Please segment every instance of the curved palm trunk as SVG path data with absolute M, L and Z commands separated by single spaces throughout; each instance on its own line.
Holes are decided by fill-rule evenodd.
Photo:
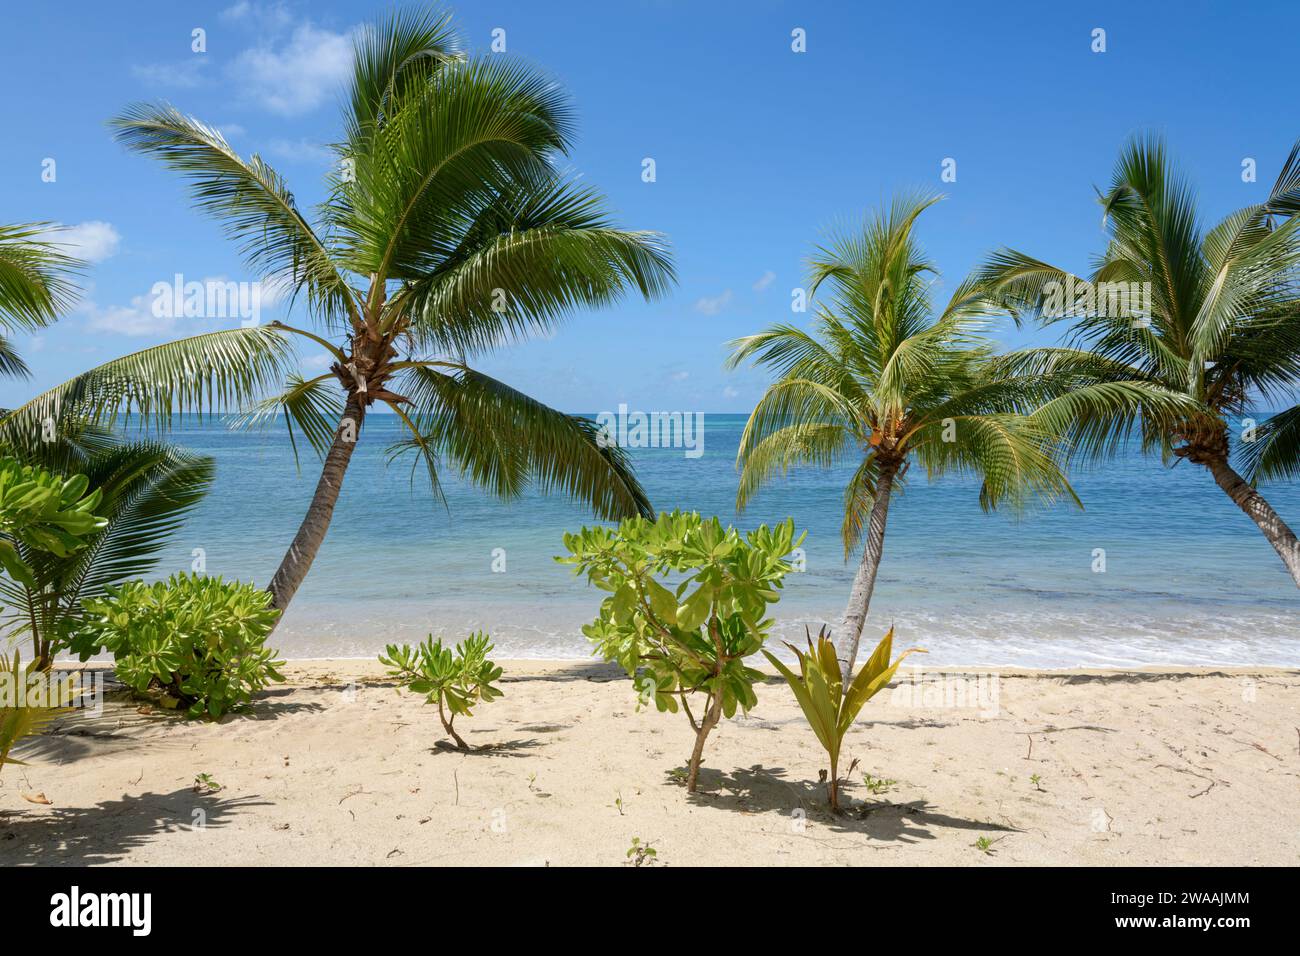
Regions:
M 1279 555 L 1295 583 L 1300 587 L 1300 540 L 1265 499 L 1238 474 L 1224 459 L 1213 459 L 1204 462 L 1219 486 L 1254 522 Z
M 881 463 L 861 562 L 855 576 L 852 589 L 844 615 L 835 637 L 836 656 L 841 665 L 843 678 L 847 682 L 851 675 L 883 551 L 884 538 L 893 482 L 899 466 L 897 462 Z
M 356 445 L 365 413 L 365 407 L 355 392 L 350 394 L 332 444 L 327 454 L 313 498 L 301 525 L 268 588 L 272 595 L 274 607 L 282 611 L 286 608 L 305 578 L 326 535 L 342 485 L 343 479 Z

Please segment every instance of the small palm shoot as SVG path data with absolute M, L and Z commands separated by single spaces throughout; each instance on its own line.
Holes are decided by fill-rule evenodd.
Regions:
M 926 652 L 918 647 L 907 650 L 891 663 L 893 628 L 885 635 L 867 662 L 850 682 L 846 694 L 834 644 L 823 626 L 815 641 L 809 633 L 807 654 L 788 644 L 799 660 L 798 675 L 767 650 L 762 652 L 788 682 L 820 743 L 827 751 L 830 759 L 829 800 L 832 811 L 839 812 L 839 761 L 844 737 L 865 703 L 888 684 L 904 658 L 912 652 Z
M 426 695 L 426 703 L 437 703 L 439 716 L 445 730 L 462 752 L 471 749 L 453 728 L 456 716 L 472 716 L 471 707 L 480 702 L 489 702 L 502 696 L 504 692 L 492 685 L 504 672 L 487 657 L 494 648 L 487 633 L 475 632 L 453 649 L 443 646 L 441 639 L 434 641 L 432 635 L 414 649 L 407 645 L 389 645 L 379 659 L 388 669 L 391 676 L 413 693 Z

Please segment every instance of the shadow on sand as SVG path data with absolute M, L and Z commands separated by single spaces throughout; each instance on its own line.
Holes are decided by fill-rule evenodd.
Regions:
M 271 804 L 250 797 L 227 799 L 186 788 L 165 794 L 149 792 L 101 802 L 92 807 L 40 809 L 0 812 L 0 865 L 79 866 L 114 863 L 164 832 L 196 831 L 223 826 L 242 809 Z
M 793 816 L 796 810 L 802 810 L 806 817 L 835 832 L 861 834 L 873 840 L 908 843 L 937 838 L 932 828 L 993 832 L 1017 832 L 1014 827 L 989 821 L 971 820 L 939 813 L 923 800 L 894 803 L 887 800 L 861 801 L 841 791 L 842 812 L 833 815 L 827 804 L 827 792 L 824 784 L 805 780 L 789 780 L 785 768 L 756 765 L 728 773 L 701 767 L 697 793 L 688 797 L 690 803 L 746 813 L 778 812 Z M 670 775 L 669 785 L 682 786 L 676 775 Z

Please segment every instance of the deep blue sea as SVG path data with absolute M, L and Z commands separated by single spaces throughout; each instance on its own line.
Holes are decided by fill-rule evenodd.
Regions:
M 1300 596 L 1271 547 L 1204 471 L 1184 463 L 1172 468 L 1133 452 L 1106 466 L 1072 476 L 1085 510 L 1062 503 L 1021 518 L 980 511 L 975 481 L 949 477 L 931 486 L 917 468 L 892 506 L 882 567 L 863 640 L 873 641 L 892 623 L 899 643 L 929 648 L 926 665 L 1121 666 L 1156 664 L 1300 665 Z M 400 435 L 394 416 L 368 417 L 326 543 L 275 638 L 287 658 L 372 656 L 388 642 L 421 640 L 429 632 L 455 639 L 472 629 L 488 629 L 502 658 L 578 658 L 590 653 L 578 627 L 592 618 L 602 596 L 552 559 L 562 551 L 561 534 L 593 520 L 582 508 L 556 496 L 501 503 L 458 481 L 450 464 L 443 475 L 447 505 L 435 502 L 412 458 L 388 466 L 384 449 Z M 791 516 L 806 531 L 806 572 L 791 575 L 776 611 L 780 635 L 793 639 L 808 624 L 839 620 L 855 566 L 845 561 L 839 535 L 846 471 L 798 471 L 765 492 L 742 516 L 735 513 L 735 454 L 745 419 L 742 415 L 707 415 L 702 456 L 689 459 L 681 449 L 632 450 L 637 470 L 657 509 L 695 509 L 747 527 Z M 298 471 L 282 427 L 262 432 L 232 431 L 219 419 L 179 424 L 171 440 L 217 458 L 216 486 L 161 557 L 159 576 L 191 568 L 195 549 L 202 549 L 208 573 L 266 584 L 300 522 L 318 476 L 318 460 L 306 449 Z M 1300 528 L 1300 485 L 1279 484 L 1262 489 L 1283 517 Z M 504 549 L 505 570 L 493 572 L 494 549 Z M 1105 572 L 1094 571 L 1094 549 L 1105 551 Z

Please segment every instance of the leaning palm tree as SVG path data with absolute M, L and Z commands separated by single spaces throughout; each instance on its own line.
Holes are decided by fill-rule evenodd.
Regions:
M 43 419 L 77 416 L 96 423 L 129 409 L 162 426 L 181 411 L 243 407 L 252 421 L 282 416 L 325 460 L 308 512 L 270 584 L 276 608 L 286 607 L 306 575 L 325 537 L 365 416 L 376 403 L 393 411 L 407 431 L 391 452 L 419 456 L 437 493 L 444 458 L 465 476 L 501 497 L 517 497 L 530 485 L 578 498 L 608 519 L 652 510 L 621 449 L 603 447 L 595 423 L 553 410 L 470 366 L 474 356 L 550 329 L 572 308 L 607 305 L 632 288 L 648 299 L 663 293 L 673 281 L 672 263 L 661 235 L 614 228 L 597 193 L 558 168 L 572 140 L 571 111 L 563 91 L 536 71 L 501 56 L 480 59 L 461 54 L 447 15 L 400 12 L 359 32 L 336 166 L 313 225 L 299 209 L 283 178 L 258 156 L 240 158 L 217 130 L 164 105 L 135 106 L 112 122 L 118 138 L 129 149 L 158 159 L 188 179 L 198 209 L 220 220 L 259 277 L 283 282 L 312 321 L 310 329 L 282 324 L 226 330 L 178 340 L 113 361 L 46 393 L 0 422 L 0 431 L 32 436 Z M 290 339 L 321 347 L 334 359 L 329 372 L 306 380 L 291 373 Z
M 1054 459 L 1055 447 L 1048 433 L 1017 412 L 1033 403 L 1038 388 L 996 357 L 983 331 L 995 308 L 968 282 L 961 284 L 936 316 L 931 301 L 933 265 L 922 256 L 912 233 L 917 217 L 940 197 L 917 195 L 897 197 L 888 210 L 869 218 L 862 230 L 841 231 L 813 253 L 809 294 L 815 306 L 812 331 L 784 324 L 732 343 L 731 368 L 750 360 L 771 367 L 778 375 L 753 410 L 740 441 L 738 508 L 744 508 L 761 487 L 796 464 L 826 466 L 857 463 L 845 491 L 842 536 L 846 559 L 861 545 L 862 554 L 842 621 L 835 632 L 836 651 L 845 675 L 851 674 L 882 556 L 891 498 L 915 460 L 932 480 L 952 472 L 981 476 L 980 504 L 989 510 L 1005 502 L 1014 506 L 1074 494 Z
M 1025 362 L 1020 371 L 1097 382 L 1099 386 L 1162 389 L 1182 396 L 1182 409 L 1174 415 L 1154 414 L 1149 406 L 1081 407 L 1067 391 L 1033 414 L 1043 427 L 1067 440 L 1071 456 L 1105 457 L 1114 454 L 1136 430 L 1145 451 L 1159 450 L 1166 462 L 1184 460 L 1206 468 L 1222 491 L 1252 519 L 1279 555 L 1293 579 L 1300 586 L 1300 540 L 1255 487 L 1259 480 L 1300 476 L 1300 404 L 1287 409 L 1254 430 L 1247 421 L 1235 451 L 1229 437 L 1229 420 L 1249 415 L 1258 402 L 1293 404 L 1300 379 L 1300 216 L 1300 142 L 1293 149 L 1267 201 L 1238 210 L 1206 232 L 1198 220 L 1193 191 L 1172 166 L 1160 139 L 1136 138 L 1122 150 L 1108 191 L 1100 197 L 1108 242 L 1088 281 L 1015 250 L 1001 249 L 982 267 L 980 279 L 989 296 L 1000 299 L 1018 318 L 1071 322 L 1065 347 L 1041 350 Z
M 49 238 L 58 232 L 52 223 L 28 223 L 24 224 L 0 224 L 0 375 L 26 376 L 29 370 L 7 335 L 15 331 L 31 332 L 50 324 L 72 303 L 76 292 L 73 280 L 82 263 L 64 252 Z

